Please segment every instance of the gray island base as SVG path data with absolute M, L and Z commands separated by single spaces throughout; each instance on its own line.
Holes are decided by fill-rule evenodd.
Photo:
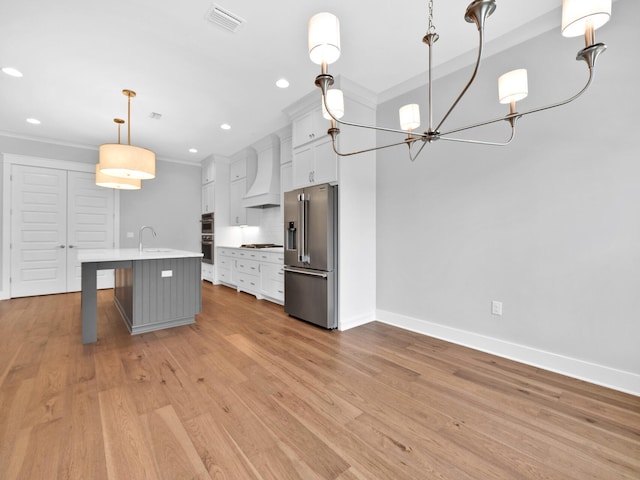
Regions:
M 196 314 L 201 312 L 201 253 L 188 252 L 179 250 L 161 249 L 148 250 L 141 253 L 136 249 L 117 249 L 113 250 L 84 250 L 77 253 L 82 265 L 82 340 L 83 344 L 97 342 L 97 289 L 96 274 L 98 270 L 115 269 L 114 302 L 131 334 L 135 334 L 194 323 Z

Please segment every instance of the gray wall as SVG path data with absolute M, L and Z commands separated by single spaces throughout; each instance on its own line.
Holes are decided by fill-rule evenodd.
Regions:
M 638 34 L 632 19 L 640 16 L 640 1 L 616 1 L 611 22 L 596 32 L 597 41 L 606 42 L 609 48 L 600 58 L 594 85 L 582 98 L 564 107 L 521 119 L 515 143 L 507 147 L 472 146 L 442 141 L 426 146 L 420 157 L 411 164 L 404 149 L 382 150 L 377 156 L 377 309 L 382 313 L 432 323 L 542 351 L 640 375 L 640 158 L 637 140 L 639 102 L 637 92 L 639 65 L 629 55 Z M 583 45 L 582 38 L 561 38 L 559 28 L 487 59 L 481 67 L 479 79 L 442 130 L 506 114 L 509 108 L 497 103 L 497 76 L 509 70 L 525 66 L 529 71 L 529 97 L 519 104 L 520 111 L 562 99 L 580 88 L 587 77 L 586 63 L 574 61 L 576 53 Z M 378 124 L 397 126 L 398 107 L 419 101 L 423 119 L 422 129 L 426 128 L 426 86 L 382 104 L 378 111 Z M 434 118 L 439 119 L 469 77 L 470 69 L 436 80 Z M 473 137 L 499 139 L 507 134 L 507 124 L 501 121 L 501 134 L 494 129 L 472 133 Z M 504 315 L 500 317 L 489 314 L 492 299 L 504 302 Z M 385 134 L 378 134 L 378 142 L 389 140 Z M 439 42 L 456 41 L 442 37 Z
M 140 191 L 120 191 L 120 248 L 138 247 L 139 228 L 144 225 L 152 226 L 158 235 L 154 238 L 150 231 L 143 232 L 144 245 L 152 247 L 165 247 L 198 252 L 201 248 L 200 242 L 201 182 L 201 170 L 199 165 L 194 166 L 158 161 L 156 165 L 156 179 L 144 181 Z M 127 238 L 127 232 L 133 233 L 133 238 Z

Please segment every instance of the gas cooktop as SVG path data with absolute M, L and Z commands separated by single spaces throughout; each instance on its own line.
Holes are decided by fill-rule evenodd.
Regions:
M 284 245 L 279 245 L 271 243 L 264 243 L 262 244 L 244 244 L 239 247 L 244 248 L 270 248 L 281 247 Z

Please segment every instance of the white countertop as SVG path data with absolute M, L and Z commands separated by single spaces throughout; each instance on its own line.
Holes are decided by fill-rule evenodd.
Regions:
M 136 248 L 114 249 L 81 249 L 77 251 L 77 257 L 80 262 L 124 261 L 129 260 L 147 260 L 156 259 L 179 258 L 201 257 L 204 255 L 200 252 L 194 252 L 165 248 L 151 248 L 145 248 L 142 253 Z

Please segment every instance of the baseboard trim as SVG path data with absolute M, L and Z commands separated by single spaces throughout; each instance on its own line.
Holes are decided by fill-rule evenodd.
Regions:
M 381 322 L 411 331 L 440 339 L 519 362 L 627 393 L 640 397 L 640 375 L 541 350 L 526 346 L 446 326 L 428 321 L 406 316 L 383 310 L 376 310 L 376 319 Z
M 349 318 L 346 321 L 341 318 L 340 320 L 338 329 L 341 331 L 345 331 L 374 321 L 376 319 L 373 312 L 371 313 Z

